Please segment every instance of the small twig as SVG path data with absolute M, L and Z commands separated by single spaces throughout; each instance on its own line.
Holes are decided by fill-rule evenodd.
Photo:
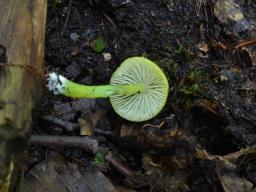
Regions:
M 116 27 L 116 24 L 114 22 L 106 13 L 102 12 L 103 15 L 109 23 Z
M 68 23 L 70 16 L 72 6 L 73 0 L 70 0 L 69 3 L 69 5 L 67 15 L 62 29 L 61 34 L 63 35 Z
M 255 44 L 256 44 L 256 39 L 252 39 L 254 40 L 249 40 L 242 42 L 235 46 L 235 49 L 238 49 L 243 47 L 248 46 Z
M 97 140 L 93 138 L 89 137 L 69 136 L 53 136 L 33 135 L 30 140 L 30 144 L 33 145 L 40 145 L 52 147 L 52 146 L 63 147 L 76 147 L 85 150 L 89 152 L 96 153 L 99 149 L 99 144 Z
M 116 133 L 112 131 L 101 129 L 97 128 L 93 128 L 93 132 L 100 135 L 107 136 L 112 136 L 112 137 L 116 136 Z
M 119 172 L 128 177 L 132 177 L 134 175 L 133 171 L 130 170 L 130 169 L 123 165 L 114 158 L 111 152 L 110 152 L 106 155 L 106 159 L 110 164 L 111 162 L 112 166 L 116 168 Z
M 47 115 L 41 118 L 47 121 L 55 124 L 62 127 L 63 128 L 67 131 L 74 131 L 79 129 L 79 124 L 75 123 L 72 123 L 61 119 L 50 115 Z
M 197 16 L 199 16 L 199 14 L 202 4 L 203 0 L 199 0 L 199 2 L 197 2 L 197 6 L 198 8 L 197 12 Z

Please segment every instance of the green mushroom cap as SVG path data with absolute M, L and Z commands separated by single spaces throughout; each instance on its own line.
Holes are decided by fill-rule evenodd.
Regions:
M 114 94 L 110 96 L 110 100 L 113 107 L 116 113 L 122 117 L 128 120 L 138 122 L 145 121 L 150 119 L 157 115 L 162 109 L 167 101 L 169 85 L 166 77 L 162 70 L 153 62 L 143 57 L 132 57 L 125 60 L 117 69 L 114 73 L 111 78 L 110 85 L 122 85 L 141 84 L 145 86 L 144 90 L 129 96 L 125 95 Z

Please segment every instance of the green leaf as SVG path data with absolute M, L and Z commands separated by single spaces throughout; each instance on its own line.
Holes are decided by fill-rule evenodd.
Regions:
M 105 42 L 103 37 L 99 37 L 97 38 L 93 41 L 92 42 L 90 45 L 90 46 L 96 53 L 100 53 L 105 47 Z
M 96 154 L 94 158 L 94 161 L 96 165 L 103 165 L 105 162 L 105 154 L 101 152 L 100 152 L 96 153 Z
M 200 95 L 201 91 L 201 90 L 197 84 L 193 84 L 191 85 L 183 86 L 180 90 L 181 92 L 187 95 L 192 95 L 197 96 L 195 95 Z

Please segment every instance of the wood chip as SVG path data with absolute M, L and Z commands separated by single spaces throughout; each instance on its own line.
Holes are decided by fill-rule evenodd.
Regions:
M 81 72 L 81 67 L 76 62 L 72 62 L 72 64 L 67 67 L 65 68 L 67 69 L 65 69 L 69 76 L 73 78 L 79 77 L 78 76 L 81 74 L 82 70 Z

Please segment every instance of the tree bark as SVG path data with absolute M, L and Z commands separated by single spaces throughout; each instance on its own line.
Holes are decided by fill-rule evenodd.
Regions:
M 18 190 L 21 168 L 24 157 L 25 146 L 31 131 L 32 116 L 32 112 L 36 102 L 40 95 L 40 78 L 43 73 L 44 41 L 47 3 L 47 0 L 13 0 L 4 1 L 0 1 L 0 192 L 14 191 Z

